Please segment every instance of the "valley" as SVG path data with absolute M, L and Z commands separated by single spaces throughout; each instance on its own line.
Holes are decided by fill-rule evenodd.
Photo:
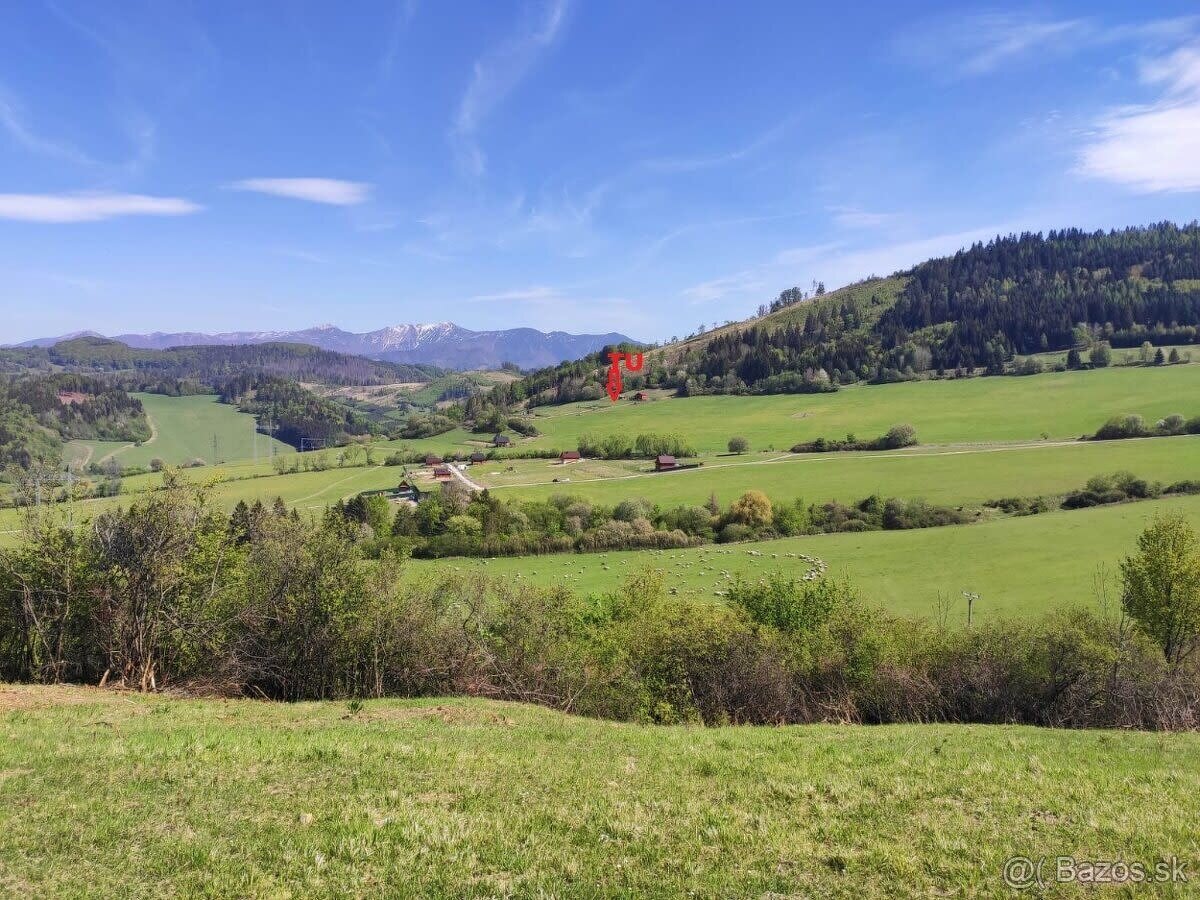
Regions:
M 564 496 L 611 506 L 633 497 L 665 508 L 730 502 L 750 490 L 761 490 L 775 502 L 856 503 L 872 494 L 982 510 L 976 523 L 907 531 L 803 536 L 772 541 L 649 552 L 633 551 L 467 560 L 412 561 L 412 573 L 469 571 L 546 585 L 560 583 L 585 593 L 612 591 L 622 577 L 643 566 L 662 570 L 671 590 L 716 601 L 732 576 L 757 577 L 794 566 L 797 554 L 812 554 L 861 585 L 867 596 L 893 612 L 930 617 L 970 589 L 988 598 L 979 613 L 985 617 L 1032 614 L 1052 606 L 1094 603 L 1097 567 L 1112 568 L 1137 530 L 1159 510 L 1178 510 L 1200 522 L 1200 500 L 1182 497 L 1012 518 L 982 505 L 1005 497 L 1062 497 L 1096 475 L 1125 471 L 1169 485 L 1200 474 L 1200 436 L 1085 442 L 1077 439 L 1111 416 L 1135 410 L 1148 417 L 1189 412 L 1187 397 L 1200 401 L 1200 365 L 1163 368 L 1115 367 L 1107 370 L 856 387 L 833 394 L 808 396 L 671 398 L 663 396 L 641 403 L 583 403 L 536 411 L 539 434 L 466 471 L 469 478 L 502 499 L 520 503 Z M 158 430 L 159 438 L 138 448 L 116 444 L 122 463 L 145 466 L 155 456 L 174 466 L 211 453 L 213 433 L 230 457 L 220 464 L 181 470 L 187 480 L 210 483 L 212 500 L 227 512 L 241 502 L 271 504 L 276 498 L 310 516 L 364 492 L 393 488 L 409 471 L 423 491 L 439 491 L 423 465 L 382 465 L 392 452 L 468 452 L 489 447 L 490 436 L 461 430 L 420 440 L 373 440 L 358 448 L 304 453 L 275 442 L 276 459 L 288 466 L 324 457 L 325 470 L 277 474 L 266 435 L 258 435 L 259 462 L 252 461 L 250 417 L 210 396 L 175 398 L 137 394 Z M 564 466 L 556 459 L 504 458 L 531 449 L 565 449 L 585 433 L 638 432 L 642 429 L 679 431 L 700 449 L 699 467 L 655 475 L 649 461 L 584 459 Z M 788 445 L 814 437 L 881 433 L 900 420 L 915 424 L 921 444 L 901 450 L 790 454 Z M 77 518 L 95 516 L 161 484 L 162 475 L 151 473 L 124 477 L 120 496 L 74 503 Z M 0 508 L 0 544 L 16 540 L 22 512 Z M 733 433 L 748 437 L 750 451 L 732 455 L 723 447 Z M 94 453 L 113 452 L 111 445 L 97 444 Z

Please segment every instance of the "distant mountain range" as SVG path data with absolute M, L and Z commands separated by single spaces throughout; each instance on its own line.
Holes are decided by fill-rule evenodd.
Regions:
M 532 328 L 518 328 L 495 331 L 473 331 L 449 322 L 428 324 L 404 324 L 364 333 L 347 332 L 329 324 L 297 331 L 239 332 L 212 334 L 189 332 L 172 333 L 126 334 L 106 336 L 135 348 L 156 349 L 183 346 L 228 346 L 283 342 L 309 344 L 324 349 L 394 363 L 422 363 L 453 369 L 498 368 L 503 362 L 512 362 L 525 369 L 537 368 L 583 357 L 608 345 L 632 341 L 626 336 L 618 333 L 577 335 L 559 331 L 545 333 Z M 21 347 L 47 347 L 64 340 L 87 336 L 105 338 L 92 330 L 51 338 L 41 338 L 15 345 Z

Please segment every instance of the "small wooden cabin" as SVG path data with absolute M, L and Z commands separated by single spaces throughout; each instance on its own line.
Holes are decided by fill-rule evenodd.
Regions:
M 676 469 L 678 466 L 677 459 L 672 455 L 665 454 L 657 456 L 655 463 L 655 470 L 661 472 Z

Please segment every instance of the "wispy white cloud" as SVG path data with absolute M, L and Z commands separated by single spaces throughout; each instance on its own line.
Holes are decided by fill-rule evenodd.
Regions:
M 1133 24 L 1108 24 L 1094 18 L 1054 18 L 1031 12 L 986 12 L 921 23 L 902 32 L 893 41 L 897 52 L 910 61 L 967 76 L 982 76 L 1021 62 L 1066 57 L 1086 49 L 1129 43 L 1152 47 L 1183 40 L 1200 26 L 1200 17 L 1190 16 L 1154 20 Z
M 594 331 L 616 331 L 635 337 L 644 336 L 649 330 L 651 319 L 646 314 L 642 305 L 627 297 L 582 292 L 579 287 L 557 287 L 546 285 L 533 285 L 492 293 L 480 294 L 468 298 L 466 302 L 482 304 L 501 304 L 512 310 L 512 321 L 525 323 L 543 330 Z
M 272 251 L 281 256 L 300 261 L 317 264 L 328 264 L 330 261 L 328 257 L 301 249 L 289 247 L 275 247 Z
M 199 212 L 201 206 L 183 198 L 111 193 L 79 193 L 75 194 L 0 194 L 0 218 L 30 222 L 53 223 L 90 222 L 128 216 L 179 216 Z
M 526 22 L 519 32 L 478 58 L 473 66 L 472 77 L 461 99 L 452 125 L 450 137 L 461 165 L 472 174 L 481 175 L 486 167 L 485 157 L 476 139 L 476 134 L 483 121 L 523 80 L 541 54 L 553 45 L 562 30 L 567 14 L 567 0 L 547 0 L 535 18 Z
M 415 17 L 418 7 L 418 0 L 396 0 L 389 25 L 386 43 L 378 64 L 378 77 L 384 81 L 390 78 L 401 47 L 403 36 L 408 25 Z
M 752 157 L 781 139 L 793 129 L 796 123 L 796 116 L 788 116 L 745 144 L 722 151 L 704 154 L 660 157 L 643 160 L 638 164 L 638 168 L 654 173 L 677 173 L 698 171 L 722 167 Z
M 770 289 L 765 269 L 747 269 L 730 275 L 705 281 L 686 288 L 680 292 L 682 297 L 694 303 L 709 303 L 732 297 L 740 297 L 752 294 L 762 294 Z
M 547 286 L 534 286 L 499 292 L 475 295 L 468 298 L 468 302 L 475 303 L 516 302 L 542 302 L 551 301 L 563 298 L 564 294 L 558 289 Z
M 236 182 L 229 186 L 235 190 L 248 191 L 336 206 L 353 206 L 367 201 L 371 186 L 365 183 L 325 178 L 253 178 Z
M 99 173 L 111 176 L 138 175 L 154 160 L 157 132 L 155 123 L 141 110 L 132 108 L 120 115 L 116 125 L 131 146 L 133 152 L 125 162 L 108 162 L 94 157 L 68 141 L 49 137 L 32 125 L 32 118 L 16 94 L 0 83 L 0 128 L 16 145 L 33 154 L 74 164 L 92 169 Z
M 94 162 L 83 152 L 69 143 L 47 137 L 41 134 L 32 126 L 22 105 L 11 91 L 0 84 L 0 125 L 13 141 L 27 151 L 40 155 L 55 158 L 82 165 L 90 165 Z
M 1080 152 L 1077 170 L 1080 174 L 1120 184 L 1142 193 L 1200 191 L 1200 41 L 1142 65 L 1141 81 L 1162 91 L 1158 100 L 1148 105 L 1114 109 L 1098 121 Z
M 829 207 L 834 223 L 840 227 L 868 229 L 881 227 L 897 220 L 896 214 L 865 210 L 850 206 L 833 206 Z
M 709 280 L 689 287 L 680 292 L 682 297 L 698 304 L 725 301 L 743 300 L 749 303 L 762 302 L 788 286 L 806 284 L 815 279 L 823 281 L 832 288 L 875 276 L 884 276 L 910 267 L 931 257 L 952 254 L 976 242 L 989 240 L 997 235 L 1022 230 L 1015 224 L 1000 224 L 992 226 L 898 241 L 859 245 L 846 241 L 836 241 L 785 248 L 760 264 L 740 270 L 730 275 Z
M 840 243 L 791 248 L 778 254 L 775 262 L 787 276 L 782 280 L 789 284 L 802 284 L 813 278 L 825 281 L 830 287 L 847 284 L 872 276 L 885 276 L 911 267 L 929 258 L 953 254 L 978 242 L 985 242 L 999 235 L 1022 230 L 1019 226 L 1008 222 L 984 227 L 856 247 Z

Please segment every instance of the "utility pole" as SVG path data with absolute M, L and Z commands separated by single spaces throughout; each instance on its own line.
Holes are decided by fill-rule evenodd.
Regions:
M 971 627 L 972 623 L 973 604 L 980 599 L 980 595 L 976 592 L 964 591 L 962 593 L 967 602 L 967 608 L 968 612 L 967 623 L 968 627 Z

